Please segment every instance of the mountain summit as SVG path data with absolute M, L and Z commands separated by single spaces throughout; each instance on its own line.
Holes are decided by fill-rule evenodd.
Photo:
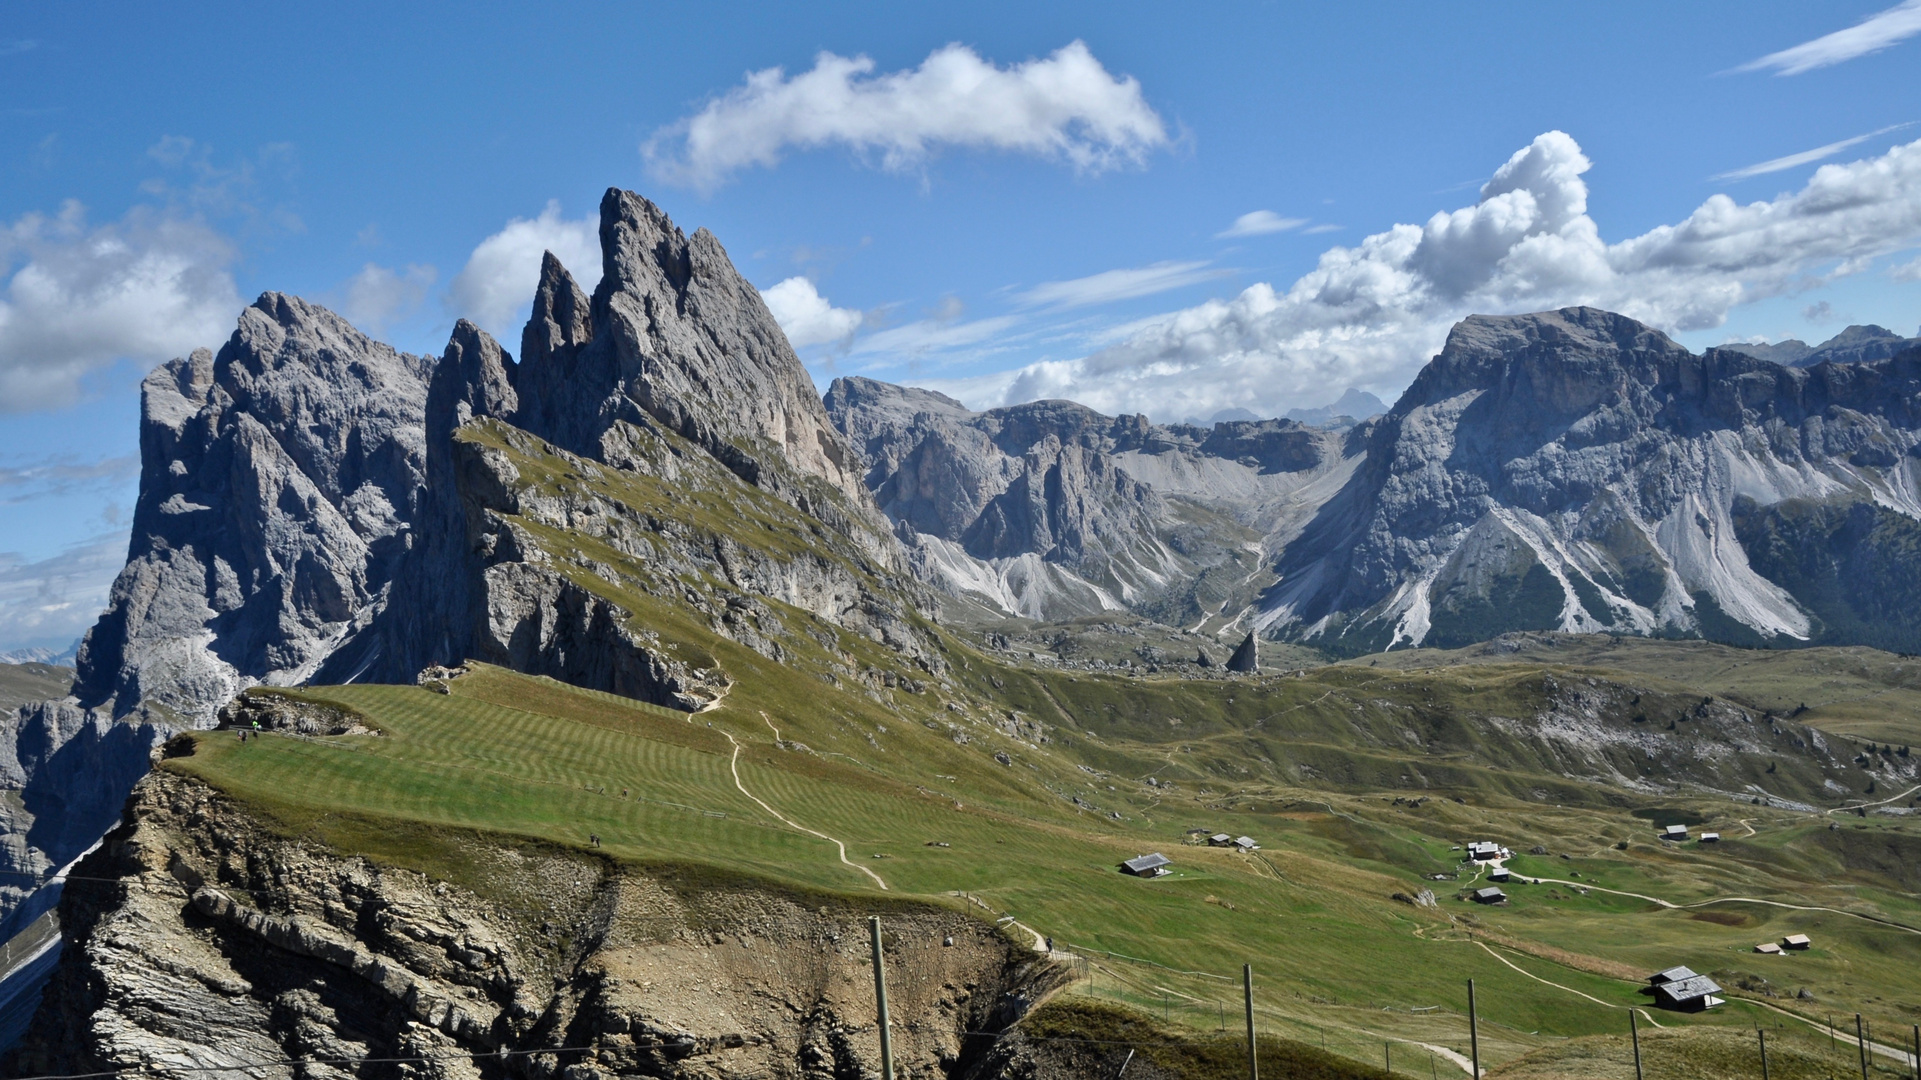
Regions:
M 649 200 L 614 189 L 601 202 L 602 282 L 590 299 L 549 253 L 518 361 L 480 329 L 461 321 L 441 358 L 412 356 L 371 340 L 329 310 L 273 292 L 248 307 L 227 345 L 161 366 L 143 384 L 142 482 L 128 564 L 114 585 L 110 608 L 79 649 L 77 693 L 83 706 L 149 713 L 173 725 L 205 724 L 236 691 L 255 683 L 410 681 L 422 667 L 481 657 L 660 702 L 698 707 L 701 679 L 619 629 L 619 611 L 554 568 L 516 521 L 533 511 L 516 501 L 507 437 L 637 473 L 676 478 L 711 463 L 829 526 L 820 545 L 887 575 L 903 564 L 848 446 L 756 290 L 739 275 L 712 233 L 684 234 Z M 861 603 L 863 589 L 810 570 L 811 583 L 774 586 L 832 618 L 868 625 L 891 605 Z M 593 507 L 553 504 L 551 513 L 593 516 Z M 489 419 L 512 434 L 484 434 Z

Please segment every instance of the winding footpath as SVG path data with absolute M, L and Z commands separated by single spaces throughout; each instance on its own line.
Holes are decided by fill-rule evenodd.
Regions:
M 830 842 L 838 849 L 840 862 L 867 875 L 883 890 L 888 890 L 889 886 L 878 874 L 868 867 L 852 862 L 847 857 L 844 844 L 836 838 L 801 825 L 782 814 L 747 789 L 740 778 L 737 765 L 741 745 L 732 734 L 722 730 L 733 746 L 730 768 L 735 785 L 742 794 L 778 820 L 796 830 Z

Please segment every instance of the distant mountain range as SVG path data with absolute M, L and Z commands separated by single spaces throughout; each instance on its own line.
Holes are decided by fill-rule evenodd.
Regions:
M 1720 347 L 1788 366 L 1812 367 L 1824 362 L 1847 363 L 1888 359 L 1921 344 L 1921 337 L 1906 338 L 1879 325 L 1849 325 L 1840 333 L 1817 346 L 1811 346 L 1797 339 L 1787 339 L 1773 344 L 1733 343 Z
M 1858 326 L 1781 366 L 1740 345 L 1693 354 L 1647 326 L 1597 309 L 1573 309 L 1523 316 L 1469 318 L 1384 418 L 1316 427 L 1289 419 L 1159 427 L 1140 417 L 1109 418 L 1068 402 L 1039 402 L 975 413 L 940 395 L 856 379 L 838 380 L 826 396 L 831 417 L 867 457 L 867 480 L 925 578 L 971 607 L 1034 619 L 1070 618 L 1118 608 L 1233 638 L 1248 628 L 1343 655 L 1411 645 L 1457 646 L 1512 631 L 1542 629 L 1704 637 L 1745 644 L 1858 643 L 1921 652 L 1921 577 L 1908 568 L 1921 548 L 1921 342 Z

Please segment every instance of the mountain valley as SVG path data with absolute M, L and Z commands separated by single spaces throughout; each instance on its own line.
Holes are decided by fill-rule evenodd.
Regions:
M 1921 350 L 1793 367 L 1727 347 L 1696 355 L 1629 318 L 1589 308 L 1468 319 L 1386 414 L 1164 424 L 1052 400 L 977 411 L 938 393 L 846 376 L 818 395 L 779 326 L 710 232 L 684 233 L 642 196 L 610 189 L 600 206 L 601 279 L 590 296 L 549 253 L 517 356 L 464 320 L 439 358 L 393 351 L 318 304 L 270 292 L 247 309 L 228 344 L 163 365 L 142 386 L 142 486 L 129 559 L 74 668 L 12 667 L 0 888 L 11 932 L 57 911 L 59 962 L 8 1035 L 7 1076 L 194 1069 L 212 1075 L 508 1078 L 866 1076 L 880 1072 L 866 919 L 881 918 L 898 1076 L 1239 1076 L 1240 964 L 1253 964 L 1264 1074 L 1346 1078 L 1468 1070 L 1467 979 L 1478 985 L 1478 1053 L 1495 1077 L 1623 1075 L 1631 1010 L 1671 1075 L 1732 1075 L 1760 1024 L 1790 1077 L 1845 1063 L 1822 1018 L 1863 1012 L 1885 1065 L 1921 1010 L 1921 822 L 1921 681 L 1911 549 L 1921 537 Z M 1720 982 L 1729 1003 L 1699 1015 L 1654 1010 L 1645 975 L 1685 962 Z M 1503 904 L 1475 903 L 1488 869 L 1462 852 L 1470 839 L 1510 848 Z M 1119 874 L 1122 860 L 1157 851 L 1173 861 L 1164 877 Z M 1777 958 L 1753 946 L 1800 932 L 1815 947 Z

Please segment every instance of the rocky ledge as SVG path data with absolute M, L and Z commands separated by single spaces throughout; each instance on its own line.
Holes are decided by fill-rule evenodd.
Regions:
M 852 901 L 737 881 L 718 886 L 710 872 L 622 867 L 587 853 L 531 843 L 437 836 L 424 841 L 452 881 L 276 835 L 245 809 L 197 780 L 162 768 L 138 785 L 123 825 L 78 870 L 61 906 L 69 947 L 30 1032 L 4 1065 L 10 1075 L 241 1067 L 258 1076 L 379 1076 L 548 1078 L 778 1076 L 851 1078 L 878 1075 L 878 1042 L 865 910 Z M 957 1075 L 978 1062 L 992 1041 L 967 1034 L 1005 1029 L 1060 977 L 1050 964 L 963 911 L 897 904 L 884 911 L 896 1062 L 901 1077 Z

